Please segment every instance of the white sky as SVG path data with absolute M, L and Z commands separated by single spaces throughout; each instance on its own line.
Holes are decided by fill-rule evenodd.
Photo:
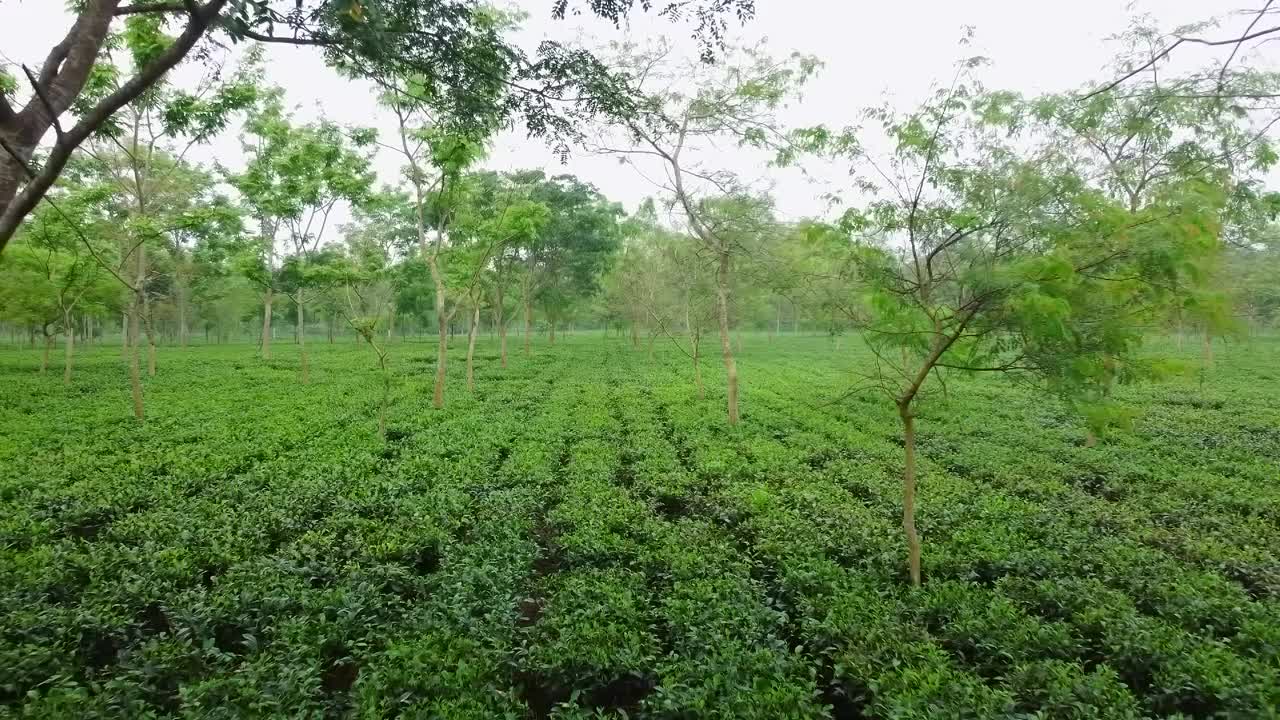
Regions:
M 1244 0 L 963 0 L 919 0 L 910 3 L 879 0 L 757 0 L 757 18 L 736 30 L 733 40 L 750 43 L 764 36 L 777 55 L 795 50 L 821 58 L 826 66 L 784 118 L 794 125 L 853 123 L 859 110 L 886 97 L 904 109 L 915 105 L 934 82 L 950 79 L 956 59 L 977 53 L 989 57 L 993 63 L 981 76 L 987 86 L 1031 94 L 1071 89 L 1109 76 L 1104 67 L 1117 48 L 1106 39 L 1123 30 L 1134 15 L 1149 12 L 1164 29 L 1242 7 Z M 369 85 L 342 79 L 324 65 L 315 49 L 269 46 L 266 65 L 269 81 L 284 88 L 300 122 L 323 114 L 337 122 L 377 127 L 389 140 L 393 125 L 375 107 Z M 632 208 L 655 192 L 654 186 L 616 159 L 578 152 L 562 166 L 542 141 L 526 139 L 518 129 L 497 138 L 485 166 L 493 169 L 542 168 L 550 173 L 571 172 L 598 186 L 607 196 Z M 36 65 L 71 24 L 63 0 L 0 0 L 0 52 L 4 61 Z M 743 175 L 772 183 L 780 215 L 794 218 L 823 213 L 822 189 L 794 172 L 763 167 L 756 156 L 727 150 L 722 163 Z M 541 38 L 569 40 L 585 36 L 592 44 L 623 38 L 625 31 L 583 15 L 556 22 L 550 18 L 551 0 L 521 0 L 516 4 L 530 14 L 518 39 L 531 50 Z M 687 27 L 637 14 L 629 31 L 637 40 L 661 32 L 678 39 L 678 46 L 693 54 Z M 188 156 L 204 163 L 216 158 L 229 167 L 238 167 L 239 145 L 234 131 Z M 383 182 L 395 182 L 399 170 L 395 157 L 386 152 L 376 163 Z M 1191 65 L 1209 61 L 1208 51 L 1189 46 L 1177 59 Z M 961 49 L 957 44 L 966 24 L 977 29 L 973 47 Z M 1229 17 L 1226 29 L 1243 28 L 1249 18 Z M 180 73 L 178 81 L 194 81 L 194 72 Z

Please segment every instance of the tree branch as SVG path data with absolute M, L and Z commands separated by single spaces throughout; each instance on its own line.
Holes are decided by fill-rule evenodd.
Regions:
M 118 110 L 138 97 L 183 59 L 208 29 L 228 0 L 211 0 L 192 14 L 182 34 L 148 65 L 96 105 L 54 145 L 44 165 L 0 215 L 0 252 L 11 238 L 23 219 L 49 190 L 69 160 L 74 150 Z

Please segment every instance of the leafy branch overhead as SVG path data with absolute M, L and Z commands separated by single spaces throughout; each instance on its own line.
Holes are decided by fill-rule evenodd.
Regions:
M 77 147 L 109 122 L 122 107 L 143 97 L 194 50 L 199 56 L 212 52 L 222 38 L 234 42 L 252 41 L 317 47 L 333 66 L 369 79 L 417 76 L 423 96 L 447 112 L 450 124 L 465 131 L 488 126 L 496 116 L 507 123 L 520 116 L 531 134 L 552 139 L 564 154 L 579 132 L 577 123 L 587 117 L 632 115 L 637 110 L 625 79 L 612 73 L 587 52 L 544 41 L 533 56 L 527 55 L 508 38 L 511 16 L 464 0 L 307 1 L 261 0 L 149 1 L 85 0 L 64 39 L 52 48 L 38 72 L 28 71 L 29 95 L 18 108 L 20 85 L 8 77 L 0 87 L 0 221 L 0 250 L 52 185 Z M 666 4 L 658 12 L 674 20 L 691 19 L 708 60 L 724 37 L 727 13 L 745 22 L 753 13 L 752 0 L 689 0 Z M 121 41 L 128 45 L 134 61 L 133 74 L 109 91 L 102 56 Z M 179 101 L 172 120 L 195 129 L 216 126 L 220 101 L 201 107 Z M 628 0 L 593 0 L 585 5 L 589 11 L 619 23 L 635 6 Z M 55 143 L 38 168 L 32 166 L 36 149 L 50 128 L 56 131 Z M 558 17 L 581 9 L 573 3 L 557 2 L 553 9 Z M 74 109 L 75 124 L 64 130 L 56 119 Z

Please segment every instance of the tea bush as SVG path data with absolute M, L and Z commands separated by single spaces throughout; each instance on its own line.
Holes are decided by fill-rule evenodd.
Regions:
M 446 410 L 432 409 L 427 344 L 391 344 L 394 385 L 386 439 L 375 430 L 380 387 L 365 352 L 350 346 L 314 347 L 311 385 L 296 383 L 298 359 L 282 346 L 271 363 L 255 361 L 248 346 L 161 349 L 161 372 L 148 382 L 149 418 L 142 427 L 129 419 L 127 384 L 115 350 L 87 350 L 72 388 L 35 374 L 35 352 L 0 351 L 0 717 L 853 718 L 1268 718 L 1280 713 L 1280 391 L 1268 373 L 1280 344 L 1266 337 L 1229 349 L 1203 386 L 1193 378 L 1119 388 L 1120 398 L 1139 411 L 1134 429 L 1087 449 L 1078 420 L 1051 397 L 992 378 L 954 379 L 919 419 L 925 586 L 913 591 L 906 582 L 899 502 L 900 440 L 891 404 L 849 391 L 862 355 L 819 338 L 745 339 L 741 426 L 723 424 L 717 365 L 706 363 L 708 398 L 697 400 L 687 357 L 665 347 L 651 361 L 615 337 L 572 336 L 499 369 L 483 342 L 474 395 L 453 389 Z

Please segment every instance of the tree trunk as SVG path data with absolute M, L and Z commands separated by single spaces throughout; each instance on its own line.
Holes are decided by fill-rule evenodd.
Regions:
M 130 335 L 130 314 L 127 308 L 122 309 L 121 322 L 121 337 L 122 341 L 121 350 L 121 360 L 127 362 L 132 341 Z M 130 294 L 130 302 L 132 302 L 132 294 Z
M 447 348 L 449 325 L 446 309 L 445 285 L 439 269 L 438 258 L 432 253 L 428 258 L 428 262 L 435 285 L 435 307 L 438 324 L 438 335 L 437 360 L 433 394 L 433 407 L 438 408 L 443 408 L 446 377 Z
M 129 314 L 129 322 L 128 335 L 131 340 L 129 357 L 130 371 L 131 392 L 135 419 L 140 422 L 144 421 L 144 406 L 140 367 L 139 348 L 139 341 L 140 329 L 139 325 L 142 301 L 142 283 L 145 278 L 140 275 L 137 280 L 138 287 L 134 292 L 132 310 Z
M 531 342 L 530 338 L 532 323 L 532 311 L 531 300 L 526 293 L 524 304 L 525 308 L 524 350 L 526 355 L 531 355 Z
M 1204 328 L 1202 339 L 1202 364 L 1204 369 L 1207 370 L 1213 367 L 1214 363 L 1213 337 L 1211 329 L 1207 323 Z
M 799 324 L 800 326 L 800 315 L 798 305 L 792 302 L 793 308 L 793 335 L 798 336 L 800 331 Z
M 375 351 L 378 352 L 380 369 L 382 378 L 382 391 L 379 412 L 379 434 L 382 438 L 386 439 L 386 417 L 391 384 L 391 379 L 386 367 L 386 353 L 375 347 Z
M 649 335 L 649 338 L 647 344 L 647 358 L 649 362 L 652 362 L 654 358 L 654 347 L 657 334 L 657 330 L 652 330 Z
M 391 341 L 393 338 L 396 320 L 396 311 L 394 305 L 389 308 L 389 313 L 387 331 L 387 340 Z
M 738 398 L 738 375 L 730 338 L 729 317 L 729 254 L 722 250 L 720 254 L 717 276 L 718 317 L 722 356 L 726 371 L 727 409 L 728 424 L 732 426 L 737 424 L 739 419 Z
M 772 342 L 775 336 L 781 333 L 781 319 L 782 317 L 781 306 L 780 304 L 775 307 L 775 324 L 769 336 L 769 341 Z
M 156 345 L 154 325 L 148 294 L 144 292 L 143 298 L 144 327 L 148 345 L 148 361 L 147 365 L 148 377 L 154 377 L 156 373 Z
M 700 362 L 700 338 L 696 333 L 692 338 L 692 360 L 694 368 L 695 382 L 698 399 L 702 401 L 705 397 L 705 391 L 702 376 Z
M 46 331 L 44 337 L 44 343 L 39 374 L 44 375 L 47 371 L 51 350 L 53 343 L 53 336 Z
M 177 302 L 178 328 L 179 344 L 181 348 L 186 348 L 188 344 L 187 311 L 187 295 L 186 282 L 180 273 L 175 272 L 176 296 Z
M 633 348 L 638 348 L 639 346 L 637 323 L 634 319 L 630 324 L 630 334 Z
M 262 336 L 261 342 L 262 346 L 262 359 L 267 360 L 271 359 L 272 320 L 273 310 L 272 306 L 273 300 L 273 288 L 267 287 L 265 292 L 263 305 L 264 309 L 263 315 Z
M 555 338 L 556 324 L 554 316 L 548 313 L 549 333 L 549 345 L 555 345 Z
M 71 315 L 69 312 L 64 313 L 64 327 L 67 329 L 65 333 L 64 360 L 64 366 L 63 379 L 64 385 L 69 387 L 71 383 L 74 352 L 75 333 L 74 333 Z
M 501 283 L 496 286 L 495 320 L 500 346 L 501 367 L 505 369 L 507 366 L 507 355 L 506 326 L 503 313 L 504 313 L 503 298 Z
M 474 392 L 474 356 L 480 318 L 480 308 L 477 302 L 472 315 L 471 324 L 469 331 L 467 356 L 466 361 L 466 376 L 467 388 L 469 392 Z
M 909 570 L 912 586 L 921 585 L 921 547 L 915 524 L 916 472 L 916 456 L 914 419 L 908 403 L 899 403 L 898 408 L 904 432 L 903 516 L 903 525 L 908 548 Z
M 302 384 L 309 384 L 309 360 L 305 340 L 305 311 L 304 290 L 300 287 L 297 292 L 296 300 L 297 314 L 297 327 L 296 329 L 301 361 L 301 380 Z
M 0 151 L 0 252 L 44 193 L 29 194 L 42 187 L 46 190 L 52 182 L 29 181 L 28 165 L 48 130 L 81 94 L 109 31 L 119 0 L 95 0 L 83 4 L 69 30 L 48 56 L 49 74 L 42 67 L 36 72 L 44 82 L 25 108 L 11 108 L 8 102 L 3 103 L 6 111 L 0 119 L 0 134 L 18 157 L 7 151 Z M 58 137 L 71 147 L 63 147 L 51 160 L 54 168 L 61 169 L 67 161 L 68 151 L 84 137 L 65 137 Z M 68 126 L 68 135 L 77 128 Z M 24 185 L 27 193 L 19 195 Z

